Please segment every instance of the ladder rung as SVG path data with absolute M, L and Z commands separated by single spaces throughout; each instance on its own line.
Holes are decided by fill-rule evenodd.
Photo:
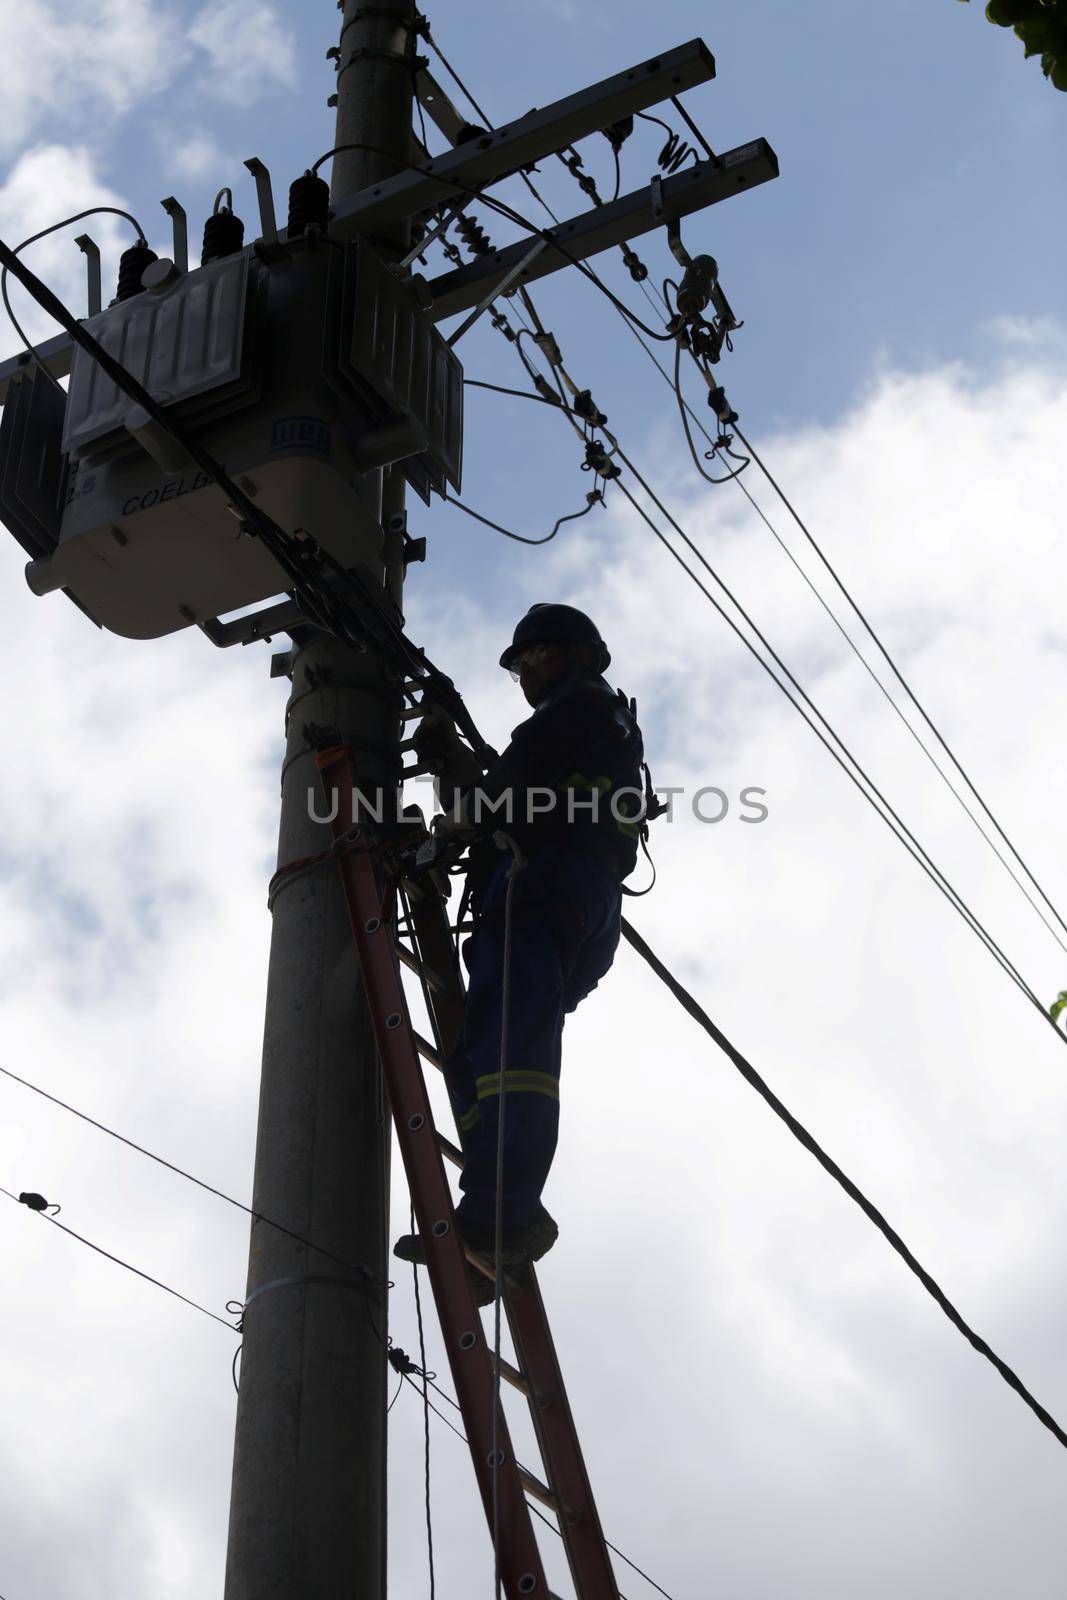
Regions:
M 444 1136 L 439 1131 L 436 1136 L 438 1148 L 443 1157 L 459 1168 L 463 1168 L 464 1160 L 461 1150 Z
M 446 991 L 447 986 L 441 976 L 427 967 L 405 946 L 399 940 L 396 945 L 397 954 L 402 964 L 425 981 L 430 989 L 435 992 L 442 993 Z
M 499 1369 L 501 1378 L 506 1381 L 525 1395 L 529 1401 L 534 1398 L 532 1387 L 519 1369 L 515 1367 L 504 1358 L 499 1357 Z
M 543 1504 L 549 1507 L 557 1516 L 561 1515 L 561 1509 L 550 1489 L 533 1474 L 519 1464 L 517 1468 L 519 1477 L 525 1491 Z
M 419 1054 L 439 1070 L 444 1071 L 444 1063 L 440 1053 L 435 1046 L 413 1030 L 413 1037 Z
M 495 1274 L 493 1262 L 487 1255 L 480 1254 L 469 1246 L 464 1245 L 464 1251 L 465 1257 L 471 1266 L 484 1277 L 495 1282 Z M 521 1293 L 523 1288 L 522 1282 L 512 1274 L 505 1269 L 502 1275 L 502 1284 L 513 1293 Z
M 526 1493 L 539 1501 L 553 1511 L 561 1525 L 565 1522 L 572 1526 L 579 1520 L 573 1510 L 565 1504 L 561 1505 L 549 1488 L 520 1463 L 516 1463 L 519 1478 Z
M 516 1463 L 518 1474 L 525 1492 L 552 1510 L 561 1524 L 566 1523 L 572 1527 L 580 1520 L 574 1511 L 565 1504 L 561 1505 L 548 1487 L 520 1463 Z
M 420 703 L 407 708 L 402 712 L 400 720 L 405 723 L 422 717 L 425 713 L 426 708 Z

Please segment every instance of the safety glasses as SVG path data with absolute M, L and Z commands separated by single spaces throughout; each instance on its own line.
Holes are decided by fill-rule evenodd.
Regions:
M 528 646 L 513 658 L 508 669 L 513 680 L 519 681 L 522 667 L 524 664 L 534 668 L 543 665 L 553 650 L 557 649 L 556 645 L 542 643 Z

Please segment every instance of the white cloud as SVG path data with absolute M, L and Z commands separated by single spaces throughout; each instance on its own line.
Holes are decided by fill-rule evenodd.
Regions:
M 208 4 L 197 13 L 187 30 L 189 40 L 209 56 L 215 81 L 237 105 L 246 105 L 277 87 L 292 87 L 296 80 L 296 35 L 279 17 L 276 8 L 269 4 L 248 5 L 242 0 L 221 0 L 220 4 Z
M 20 156 L 0 189 L 0 235 L 14 246 L 39 230 L 94 205 L 128 209 L 128 202 L 99 178 L 91 152 L 82 145 L 49 144 L 33 147 Z M 25 262 L 80 316 L 86 309 L 86 261 L 73 241 L 81 232 L 90 235 L 101 249 L 105 305 L 116 281 L 119 255 L 136 239 L 131 223 L 105 211 L 42 239 L 26 249 Z M 54 335 L 58 327 L 9 275 L 9 291 L 16 316 L 32 341 Z M 0 334 L 0 350 L 5 356 L 23 347 L 5 319 Z M 150 230 L 159 224 L 150 216 L 141 221 Z
M 1051 1596 L 1060 1584 L 1059 1448 L 926 1297 L 896 1256 L 627 950 L 602 988 L 567 1024 L 561 1147 L 547 1197 L 564 1231 L 541 1277 L 605 1528 L 671 1592 L 884 1597 Z M 806 730 L 634 517 L 617 508 L 516 581 L 513 611 L 552 594 L 590 606 L 612 645 L 618 679 L 640 702 L 657 780 L 765 785 L 772 814 L 763 826 L 675 824 L 654 837 L 661 884 L 632 918 L 811 1130 L 883 1209 L 965 1313 L 1063 1421 L 1061 1242 L 1067 1217 L 1060 1130 L 1067 1107 L 1061 1048 L 860 802 Z M 0 776 L 3 1061 L 235 1193 L 249 1192 L 282 695 L 259 653 L 216 653 L 197 635 L 139 645 L 98 634 L 60 598 L 31 599 L 9 541 L 0 616 L 10 661 L 25 663 Z M 839 426 L 757 441 L 1034 867 L 1062 903 L 1063 769 L 1051 730 L 1067 689 L 1067 638 L 1056 583 L 1067 381 L 1024 353 L 988 382 L 961 370 L 888 374 Z M 10 1295 L 0 1334 L 5 1424 L 4 1591 L 68 1600 L 220 1592 L 233 1408 L 227 1335 L 3 1201 Z M 1065 982 L 1059 953 L 735 490 L 704 491 L 646 446 L 651 475 L 946 868 L 1049 999 Z M 0 1183 L 62 1200 L 65 1222 L 215 1308 L 241 1289 L 247 1236 L 241 1218 L 1 1080 Z M 514 619 L 412 572 L 410 630 L 456 678 L 488 736 L 500 741 L 521 710 L 495 656 Z M 433 1437 L 435 1526 L 440 1600 L 465 1600 L 492 1564 L 464 1447 L 441 1427 Z M 426 1556 L 405 1513 L 421 1480 L 421 1415 L 406 1391 L 393 1411 L 394 1587 L 422 1593 Z M 408 1350 L 414 1325 L 409 1277 L 397 1275 L 392 1331 Z M 446 1382 L 447 1364 L 430 1314 L 428 1359 Z M 802 541 L 773 513 L 804 563 Z
M 178 177 L 190 180 L 198 179 L 220 171 L 224 158 L 222 151 L 216 139 L 209 133 L 194 134 L 190 137 L 176 137 L 171 130 L 160 138 L 161 152 L 169 170 Z
M 146 96 L 159 94 L 188 58 L 178 12 L 160 0 L 79 0 L 75 8 L 48 0 L 0 0 L 0 28 L 5 42 L 0 58 L 0 97 L 5 109 L 0 127 L 0 149 L 14 149 L 43 122 L 51 136 L 74 129 L 86 134 L 94 131 L 101 112 L 120 117 Z

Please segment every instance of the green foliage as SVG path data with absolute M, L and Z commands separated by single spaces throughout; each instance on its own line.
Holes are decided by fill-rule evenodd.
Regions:
M 1050 1018 L 1054 1023 L 1058 1022 L 1061 1013 L 1067 1010 L 1067 990 L 1060 992 L 1056 1000 L 1049 1009 Z
M 1067 0 L 988 0 L 985 10 L 988 21 L 1001 28 L 1011 28 L 1024 45 L 1024 57 L 1040 56 L 1044 75 L 1056 89 L 1067 92 Z

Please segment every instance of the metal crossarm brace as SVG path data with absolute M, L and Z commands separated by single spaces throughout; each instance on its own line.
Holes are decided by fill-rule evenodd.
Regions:
M 438 156 L 419 169 L 402 172 L 340 202 L 332 212 L 338 234 L 374 232 L 465 192 L 497 181 L 625 117 L 714 78 L 715 62 L 703 41 L 698 38 L 586 88 Z
M 673 177 L 656 181 L 662 210 L 654 208 L 652 187 L 646 187 L 590 210 L 543 232 L 548 248 L 518 271 L 518 280 L 523 286 L 593 255 L 778 177 L 778 159 L 766 140 L 759 139 L 721 154 L 714 163 L 706 160 L 687 167 Z M 430 315 L 438 321 L 479 303 L 520 265 L 531 244 L 527 237 L 429 281 L 433 300 Z M 563 249 L 553 249 L 555 239 Z

